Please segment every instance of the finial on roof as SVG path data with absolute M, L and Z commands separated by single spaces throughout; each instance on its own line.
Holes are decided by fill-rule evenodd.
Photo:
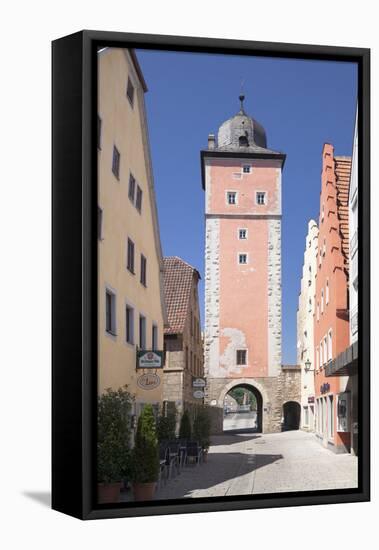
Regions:
M 240 104 L 241 102 L 240 111 L 241 114 L 245 114 L 244 108 L 243 106 L 243 102 L 245 98 L 245 95 L 244 94 L 240 94 L 239 96 Z

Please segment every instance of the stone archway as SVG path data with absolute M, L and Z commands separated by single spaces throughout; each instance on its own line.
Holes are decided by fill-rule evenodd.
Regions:
M 294 430 L 298 430 L 300 426 L 301 407 L 299 403 L 295 401 L 288 401 L 283 404 L 283 412 L 282 431 Z
M 226 398 L 233 389 L 242 388 L 254 395 L 256 404 L 256 408 L 254 411 L 244 412 L 240 418 L 242 421 L 239 425 L 237 417 L 240 413 L 234 414 L 234 419 L 236 420 L 236 424 L 230 422 L 230 418 L 223 421 L 223 431 L 231 430 L 236 431 L 248 431 L 263 432 L 263 419 L 264 403 L 267 404 L 267 396 L 264 390 L 259 384 L 254 381 L 252 383 L 251 379 L 235 379 L 225 386 L 221 392 L 218 402 L 218 406 L 224 411 L 224 405 Z

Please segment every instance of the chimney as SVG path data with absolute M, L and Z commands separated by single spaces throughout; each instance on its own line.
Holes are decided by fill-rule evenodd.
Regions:
M 215 149 L 215 135 L 213 134 L 209 134 L 208 137 L 208 149 L 211 150 Z

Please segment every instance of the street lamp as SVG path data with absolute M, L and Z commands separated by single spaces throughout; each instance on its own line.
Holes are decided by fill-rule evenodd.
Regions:
M 314 372 L 314 369 L 311 369 L 311 362 L 308 357 L 308 359 L 305 362 L 305 372 L 310 372 L 310 371 Z

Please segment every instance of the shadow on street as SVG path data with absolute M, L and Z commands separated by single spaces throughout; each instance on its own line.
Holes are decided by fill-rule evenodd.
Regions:
M 251 462 L 246 461 L 246 457 L 243 453 L 233 452 L 228 453 L 220 452 L 210 452 L 208 456 L 208 461 L 198 466 L 188 466 L 183 469 L 179 475 L 172 479 L 168 480 L 167 485 L 158 490 L 155 496 L 155 500 L 165 500 L 180 498 L 191 498 L 192 492 L 212 488 L 222 483 L 227 483 L 239 476 L 251 473 L 258 469 L 282 459 L 283 454 L 260 454 L 258 460 L 255 459 Z M 224 436 L 223 442 L 224 446 L 228 444 Z M 237 443 L 236 436 L 234 436 L 232 442 Z

